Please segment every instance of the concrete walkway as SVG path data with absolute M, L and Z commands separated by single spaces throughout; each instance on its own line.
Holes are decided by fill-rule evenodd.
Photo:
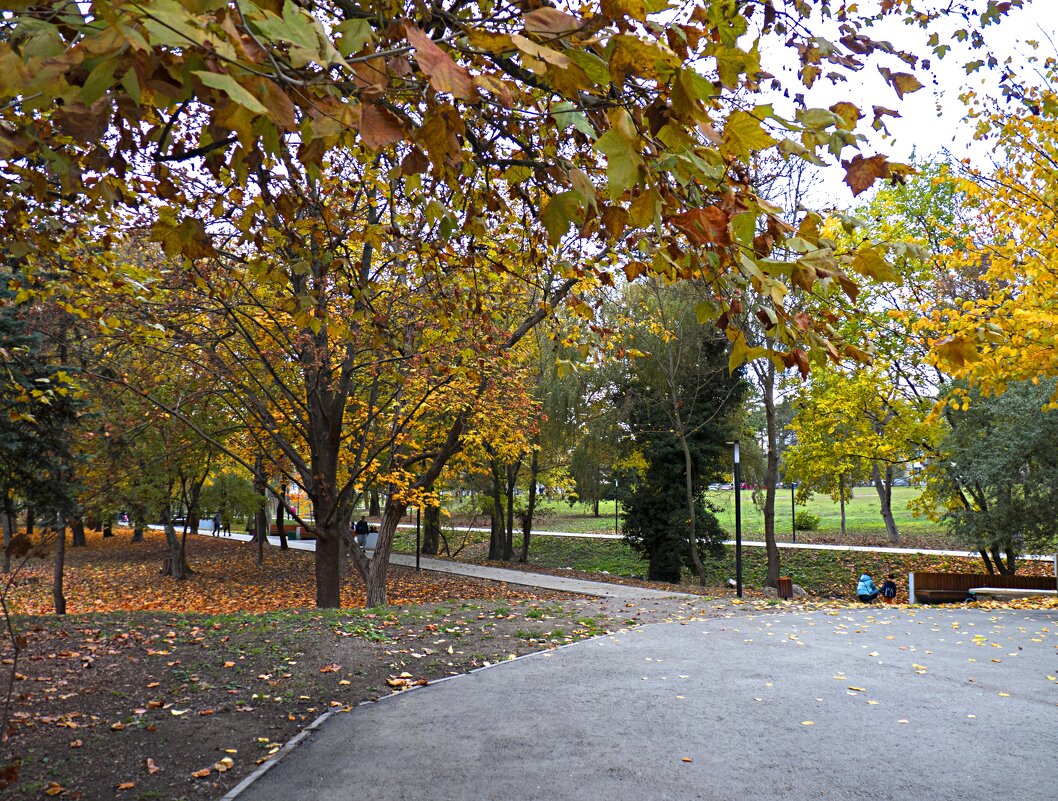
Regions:
M 420 557 L 421 569 L 519 585 L 591 596 L 626 600 L 672 598 L 694 599 L 700 597 L 692 594 L 604 582 L 589 581 L 568 577 L 444 560 L 425 557 Z M 415 568 L 415 555 L 391 554 L 390 563 L 406 567 Z M 300 540 L 287 540 L 290 548 L 298 550 L 315 551 L 315 539 Z M 234 533 L 230 536 L 220 538 L 248 542 L 252 537 L 243 533 Z M 270 546 L 279 547 L 279 537 L 269 537 Z M 208 530 L 199 535 L 214 536 Z
M 961 801 L 977 797 L 1051 801 L 1058 778 L 1052 736 L 1058 726 L 1058 681 L 1054 681 L 1058 618 L 1055 611 L 945 609 L 867 609 L 839 612 L 775 614 L 657 624 L 504 663 L 329 717 L 285 758 L 237 795 L 239 801 L 342 801 L 363 796 L 374 801 L 450 801 L 516 799 L 520 801 L 763 801 L 825 798 L 829 801 Z

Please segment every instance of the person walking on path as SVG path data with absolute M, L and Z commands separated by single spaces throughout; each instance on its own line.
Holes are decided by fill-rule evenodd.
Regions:
M 368 522 L 365 516 L 362 516 L 359 521 L 356 522 L 354 530 L 355 540 L 358 545 L 362 548 L 366 545 L 366 542 L 370 529 Z
M 214 514 L 212 522 L 213 522 L 213 536 L 219 536 L 221 532 L 222 518 L 219 511 Z
M 858 580 L 857 589 L 857 594 L 860 601 L 864 603 L 872 603 L 879 594 L 879 591 L 870 575 L 864 572 Z

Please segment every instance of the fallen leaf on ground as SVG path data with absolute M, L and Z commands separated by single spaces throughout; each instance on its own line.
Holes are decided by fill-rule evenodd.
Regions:
M 48 796 L 56 796 L 64 792 L 66 788 L 56 782 L 52 781 L 44 791 L 44 794 Z
M 234 760 L 230 757 L 224 757 L 212 766 L 217 772 L 222 773 L 230 769 L 234 766 Z
M 160 770 L 156 765 L 152 758 L 147 758 L 145 761 L 145 766 L 148 773 L 152 775 L 156 773 Z
M 128 781 L 120 784 L 117 787 L 118 790 L 128 790 L 134 788 L 136 785 L 136 783 L 132 781 Z
M 195 778 L 204 778 L 210 775 L 211 771 L 208 767 L 200 770 L 192 772 L 190 775 Z

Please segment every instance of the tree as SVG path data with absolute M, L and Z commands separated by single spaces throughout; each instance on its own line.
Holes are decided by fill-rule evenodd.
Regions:
M 625 534 L 628 541 L 650 559 L 650 578 L 679 582 L 681 563 L 690 564 L 700 582 L 706 580 L 700 554 L 715 551 L 724 536 L 714 516 L 703 504 L 704 486 L 719 475 L 726 443 L 732 436 L 733 411 L 737 409 L 746 389 L 739 372 L 729 372 L 726 339 L 699 322 L 687 293 L 655 284 L 630 290 L 628 300 L 642 324 L 633 339 L 644 354 L 631 360 L 626 378 L 616 389 L 628 436 L 624 447 L 645 459 L 645 468 L 632 478 L 626 504 Z
M 799 495 L 814 491 L 843 492 L 846 484 L 868 475 L 879 497 L 881 513 L 890 542 L 899 543 L 899 534 L 891 507 L 893 482 L 898 468 L 919 460 L 929 454 L 937 428 L 928 421 L 929 399 L 916 403 L 909 401 L 887 374 L 882 364 L 848 371 L 835 367 L 821 368 L 813 373 L 806 392 L 801 395 L 796 416 L 791 425 L 798 442 L 786 451 L 786 477 L 799 483 Z
M 1012 382 L 1001 396 L 991 397 L 962 385 L 959 408 L 950 407 L 944 412 L 951 425 L 938 444 L 937 455 L 926 468 L 927 492 L 921 503 L 949 526 L 950 530 L 979 552 L 989 573 L 1015 574 L 1017 556 L 1025 552 L 1051 552 L 1058 546 L 1058 519 L 1054 513 L 1058 500 L 1058 412 L 1044 410 L 1056 389 L 1054 380 L 1037 383 L 1026 381 Z

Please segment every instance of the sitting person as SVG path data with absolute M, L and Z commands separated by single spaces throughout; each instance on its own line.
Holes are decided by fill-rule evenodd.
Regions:
M 864 603 L 872 603 L 879 594 L 879 591 L 869 574 L 865 573 L 860 576 L 856 590 L 859 600 Z
M 897 592 L 897 586 L 894 580 L 894 575 L 889 573 L 881 588 L 881 594 L 885 603 L 890 604 L 894 603 Z

